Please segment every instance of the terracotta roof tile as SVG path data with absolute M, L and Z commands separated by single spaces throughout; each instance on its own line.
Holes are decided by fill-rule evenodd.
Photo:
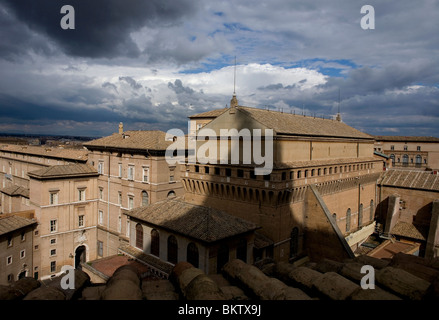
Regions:
M 29 226 L 37 222 L 33 221 L 35 220 L 28 219 L 20 216 L 14 215 L 9 215 L 11 216 L 3 217 L 0 216 L 0 235 L 3 235 L 16 230 Z
M 21 145 L 3 145 L 0 147 L 0 151 L 12 152 L 16 153 L 25 154 L 44 157 L 48 157 L 62 159 L 79 161 L 83 162 L 87 161 L 88 151 L 84 149 L 74 149 L 54 147 L 35 146 Z
M 1 189 L 0 192 L 1 192 L 10 196 L 22 196 L 28 198 L 29 198 L 29 189 L 20 186 L 14 185 L 13 185 Z
M 251 231 L 258 229 L 258 226 L 252 223 L 218 210 L 198 205 L 193 205 L 182 200 L 182 198 L 173 198 L 164 200 L 148 206 L 141 207 L 125 212 L 129 216 L 133 217 L 154 225 L 206 242 L 211 242 Z
M 434 172 L 413 170 L 389 169 L 391 170 L 387 170 L 381 180 L 381 185 L 390 186 L 409 188 L 422 189 L 426 190 L 439 191 L 439 175 L 432 174 Z
M 391 234 L 401 236 L 422 240 L 426 241 L 428 234 L 428 228 L 401 221 L 398 221 L 395 225 L 390 232 Z
M 152 150 L 166 150 L 167 147 L 173 143 L 173 141 L 166 140 L 166 133 L 162 131 L 127 131 L 122 134 L 116 133 L 110 136 L 105 137 L 88 142 L 83 145 L 88 148 L 97 147 L 116 148 L 129 149 Z
M 99 174 L 94 167 L 88 164 L 70 164 L 68 165 L 62 165 L 52 166 L 34 171 L 27 173 L 31 178 L 40 179 L 49 179 L 78 176 L 94 176 Z
M 291 114 L 248 107 L 238 107 L 237 109 L 242 111 L 269 128 L 273 129 L 277 134 L 281 134 L 303 136 L 313 136 L 336 137 L 350 138 L 373 139 L 373 137 L 354 128 L 342 122 L 330 119 L 325 119 Z

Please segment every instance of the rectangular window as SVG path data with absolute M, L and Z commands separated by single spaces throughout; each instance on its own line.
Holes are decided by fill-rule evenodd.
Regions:
M 244 171 L 242 169 L 238 169 L 237 172 L 237 177 L 242 178 L 244 177 Z
M 129 237 L 130 235 L 130 222 L 131 221 L 127 220 L 126 225 L 126 236 Z
M 421 151 L 421 146 L 417 146 L 417 151 Z
M 143 168 L 143 182 L 149 182 L 149 168 Z
M 52 261 L 50 264 L 50 272 L 52 272 L 52 273 L 56 271 L 56 261 Z
M 215 167 L 214 170 L 214 174 L 216 175 L 220 175 L 220 168 L 219 167 Z
M 211 167 L 206 166 L 207 167 L 204 167 L 206 175 L 207 174 L 209 174 L 210 168 Z
M 100 187 L 99 190 L 99 199 L 101 199 L 102 201 L 103 197 L 103 188 Z
M 134 197 L 130 196 L 128 198 L 128 207 L 129 209 L 133 209 L 134 207 Z
M 57 230 L 57 220 L 50 220 L 50 232 L 56 232 Z
M 51 192 L 50 195 L 50 205 L 54 205 L 58 204 L 58 192 Z
M 120 234 L 122 225 L 122 220 L 120 216 L 118 218 L 118 231 Z
M 169 182 L 174 182 L 174 174 L 172 171 L 169 178 Z
M 26 258 L 25 257 L 25 250 L 21 250 L 20 253 L 20 259 Z
M 54 239 L 50 239 L 50 243 L 51 245 L 56 244 L 57 240 L 56 242 L 56 238 L 52 238 Z
M 134 180 L 134 168 L 133 166 L 129 166 L 128 171 L 128 180 Z
M 390 147 L 393 152 L 394 149 L 394 145 L 390 145 L 392 146 Z
M 122 165 L 123 164 L 119 163 L 119 177 L 122 177 Z
M 8 265 L 12 264 L 12 256 L 8 256 L 6 259 L 6 265 Z
M 102 257 L 103 255 L 103 242 L 101 241 L 97 241 L 98 256 Z
M 104 172 L 104 164 L 103 162 L 99 162 L 98 165 L 98 172 L 99 174 L 103 174 Z
M 84 227 L 84 215 L 79 215 L 78 218 L 78 226 L 80 227 Z
M 25 233 L 26 232 L 22 232 L 21 235 L 21 240 L 22 242 L 26 240 Z
M 99 210 L 98 223 L 102 225 L 103 223 L 103 211 L 101 210 Z
M 55 256 L 56 254 L 56 249 L 51 249 L 50 252 L 50 256 Z
M 78 189 L 78 201 L 85 201 L 85 189 Z
M 119 192 L 118 195 L 118 204 L 121 205 L 122 205 L 122 192 Z

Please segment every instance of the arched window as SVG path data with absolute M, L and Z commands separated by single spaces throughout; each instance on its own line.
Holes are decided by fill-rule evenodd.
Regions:
M 198 268 L 199 266 L 199 254 L 198 249 L 195 243 L 192 242 L 188 244 L 187 249 L 187 262 L 191 263 L 194 267 Z
M 299 231 L 297 227 L 294 227 L 291 232 L 290 237 L 290 258 L 292 258 L 297 257 L 299 244 L 298 245 L 299 239 Z
M 245 262 L 247 262 L 247 240 L 245 239 L 240 239 L 238 243 L 236 251 L 236 255 L 237 259 L 239 259 Z
M 407 154 L 404 154 L 403 157 L 403 166 L 407 166 L 409 161 L 408 162 L 409 158 Z
M 172 190 L 168 192 L 167 197 L 168 198 L 172 198 L 176 196 L 175 192 Z
M 146 191 L 142 191 L 142 195 L 141 193 L 142 199 L 142 206 L 147 206 L 149 203 L 149 196 L 147 192 Z
M 374 219 L 374 202 L 372 199 L 370 202 L 370 221 L 373 221 Z
M 416 155 L 416 165 L 421 165 L 422 163 L 422 157 L 420 155 Z
M 154 228 L 151 232 L 151 254 L 156 256 L 159 257 L 160 247 L 160 239 L 159 232 L 155 229 Z
M 359 207 L 358 218 L 358 227 L 361 227 L 362 223 L 363 215 L 363 204 L 361 203 Z
M 390 157 L 393 165 L 395 162 L 395 156 L 396 155 L 392 154 L 391 153 Z
M 177 264 L 178 260 L 178 246 L 177 239 L 172 235 L 168 237 L 167 244 L 168 248 L 167 249 L 167 258 L 168 262 L 175 264 Z
M 141 224 L 139 222 L 136 226 L 136 247 L 143 250 L 143 228 Z
M 351 217 L 351 210 L 349 207 L 346 214 L 346 232 L 349 232 L 350 231 Z

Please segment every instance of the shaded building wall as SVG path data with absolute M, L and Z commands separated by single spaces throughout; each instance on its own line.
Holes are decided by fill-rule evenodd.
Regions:
M 349 246 L 327 207 L 319 193 L 314 185 L 310 185 L 306 193 L 305 207 L 306 213 L 306 225 L 305 234 L 306 250 L 311 261 L 319 261 L 325 258 L 341 261 L 347 258 L 354 258 L 354 254 Z

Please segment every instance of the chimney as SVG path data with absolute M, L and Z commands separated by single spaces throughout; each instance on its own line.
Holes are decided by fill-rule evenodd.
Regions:
M 123 132 L 123 124 L 121 121 L 119 124 L 119 134 L 122 134 Z

